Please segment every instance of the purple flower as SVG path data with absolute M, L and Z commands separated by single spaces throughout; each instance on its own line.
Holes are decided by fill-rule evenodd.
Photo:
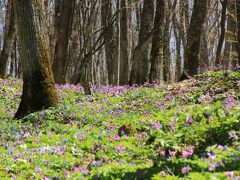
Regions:
M 218 145 L 217 148 L 218 149 L 220 150 L 224 150 L 224 147 L 222 145 Z
M 234 176 L 234 172 L 232 171 L 227 171 L 223 173 L 230 178 L 232 180 L 233 180 Z
M 121 153 L 121 152 L 125 151 L 125 147 L 121 145 L 121 146 L 116 147 L 116 151 L 117 153 Z
M 153 121 L 152 124 L 153 128 L 157 130 L 161 129 L 162 127 L 161 123 L 156 121 Z
M 185 122 L 186 125 L 191 125 L 193 122 L 193 118 L 190 114 L 190 116 L 188 116 Z
M 194 148 L 190 147 L 186 150 L 182 151 L 182 156 L 184 157 L 188 157 L 192 155 L 194 150 L 192 149 Z
M 170 131 L 173 132 L 175 131 L 175 126 L 174 128 L 175 124 L 175 122 L 176 121 L 172 120 L 170 122 Z
M 64 177 L 66 178 L 70 178 L 70 175 L 69 171 L 64 171 Z
M 218 167 L 224 167 L 225 165 L 222 161 L 218 161 L 215 166 Z
M 191 169 L 189 166 L 186 166 L 182 168 L 181 171 L 183 174 L 188 174 Z
M 173 151 L 169 150 L 169 153 L 171 157 L 174 157 L 176 155 L 177 151 Z
M 40 168 L 38 168 L 37 172 L 38 174 L 42 174 L 43 172 L 44 171 Z
M 210 170 L 211 172 L 216 170 L 216 166 L 214 165 L 210 165 L 208 168 L 209 172 Z

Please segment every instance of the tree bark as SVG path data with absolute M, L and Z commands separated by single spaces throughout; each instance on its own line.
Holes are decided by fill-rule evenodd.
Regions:
M 28 114 L 57 104 L 57 99 L 53 75 L 52 73 L 50 57 L 49 46 L 47 41 L 46 32 L 46 27 L 45 27 L 43 14 L 44 10 L 44 5 L 43 0 L 14 0 L 14 9 L 16 14 L 17 30 L 19 39 L 20 47 L 21 45 L 20 54 L 22 63 L 23 73 L 23 91 L 20 104 L 15 116 L 18 119 L 22 118 Z
M 112 8 L 112 4 L 110 0 L 102 0 L 101 9 L 101 23 L 104 28 L 104 32 L 105 50 L 106 60 L 107 64 L 108 80 L 109 84 L 115 84 L 116 80 L 115 73 L 116 75 L 115 71 L 117 71 L 117 58 L 116 53 L 117 55 L 116 48 L 117 50 L 116 44 L 116 40 L 114 36 L 114 28 L 112 23 L 110 22 L 113 15 Z
M 219 66 L 220 65 L 221 57 L 222 49 L 225 37 L 226 27 L 225 29 L 226 20 L 226 16 L 227 8 L 228 0 L 222 0 L 224 1 L 220 1 L 222 5 L 222 9 L 221 20 L 220 24 L 221 26 L 221 30 L 219 39 L 217 49 L 215 62 L 215 66 Z
M 58 26 L 57 33 L 57 37 L 56 41 L 53 66 L 53 70 L 54 76 L 56 83 L 60 83 L 62 84 L 66 82 L 66 72 L 67 68 L 68 52 L 68 48 L 71 30 L 72 20 L 74 9 L 75 4 L 75 0 L 62 0 L 60 15 L 59 20 L 57 20 Z
M 198 73 L 199 63 L 199 55 L 200 39 L 202 32 L 203 25 L 207 10 L 207 0 L 194 0 L 194 3 L 192 15 L 189 27 L 187 38 L 187 42 L 186 57 L 184 66 L 186 71 L 190 76 L 194 75 Z
M 120 70 L 119 85 L 123 85 L 128 83 L 128 76 L 129 62 L 128 58 L 129 50 L 129 35 L 128 30 L 129 30 L 128 5 L 127 0 L 120 0 L 120 53 Z
M 164 0 L 158 0 L 156 5 L 156 9 L 154 22 L 153 35 L 152 40 L 151 59 L 151 65 L 149 77 L 149 81 L 152 82 L 156 80 L 160 81 L 160 65 L 163 59 L 163 37 L 162 39 L 163 33 L 163 25 L 165 10 L 165 4 Z
M 7 68 L 8 60 L 11 54 L 12 48 L 14 43 L 16 30 L 15 25 L 15 19 L 12 0 L 9 0 L 7 6 L 5 21 L 5 24 L 3 48 L 0 55 L 0 78 L 5 78 L 7 73 Z
M 238 63 L 240 66 L 240 0 L 236 0 L 237 15 L 237 27 L 238 37 L 237 35 L 238 39 L 237 37 L 238 41 Z
M 227 66 L 231 64 L 232 63 L 237 61 L 237 21 L 235 20 L 236 16 L 236 5 L 235 0 L 228 2 L 227 11 L 228 11 L 227 16 L 227 29 L 225 38 L 224 53 L 223 57 L 221 61 L 221 62 L 223 66 Z
M 152 37 L 153 20 L 154 16 L 154 1 L 152 0 L 144 0 L 143 10 L 141 16 L 141 24 L 139 36 L 139 40 L 138 44 L 133 53 L 132 62 L 132 67 L 129 84 L 130 83 L 131 84 L 137 83 L 135 84 L 140 84 L 146 82 L 148 78 L 148 72 L 149 61 L 146 55 L 149 49 L 149 44 L 151 43 Z

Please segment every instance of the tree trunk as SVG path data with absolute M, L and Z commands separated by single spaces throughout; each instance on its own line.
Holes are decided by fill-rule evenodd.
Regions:
M 238 39 L 237 37 L 238 41 L 238 63 L 240 66 L 240 0 L 236 0 L 237 15 L 237 27 L 238 37 L 237 35 Z
M 215 62 L 215 66 L 219 66 L 220 64 L 222 49 L 222 48 L 224 41 L 226 29 L 225 27 L 226 21 L 226 16 L 227 8 L 228 0 L 222 0 L 224 1 L 220 1 L 222 5 L 222 12 L 220 26 L 221 24 L 221 30 L 219 39 L 217 49 Z
M 163 25 L 165 10 L 165 4 L 164 0 L 158 0 L 156 6 L 155 18 L 154 22 L 153 35 L 152 40 L 151 59 L 151 65 L 149 77 L 149 81 L 152 82 L 155 80 L 160 80 L 160 65 L 163 59 L 163 47 L 162 42 L 163 42 L 162 38 L 163 34 Z
M 227 66 L 231 64 L 233 61 L 237 61 L 237 40 L 237 32 L 236 19 L 235 21 L 236 15 L 236 5 L 235 0 L 233 1 L 229 1 L 228 4 L 227 9 L 228 13 L 227 14 L 227 29 L 225 38 L 224 53 L 223 58 L 221 62 L 223 66 Z
M 116 83 L 115 77 L 116 79 L 115 74 L 117 74 L 113 72 L 117 71 L 116 66 L 117 68 L 117 60 L 116 53 L 117 55 L 116 48 L 116 41 L 114 35 L 113 23 L 112 25 L 111 22 L 110 22 L 113 15 L 112 10 L 112 4 L 110 0 L 102 0 L 101 11 L 101 23 L 103 27 L 104 25 L 104 32 L 105 50 L 106 60 L 107 64 L 108 80 L 109 84 L 114 84 L 115 81 Z
M 57 104 L 57 99 L 53 76 L 51 66 L 49 47 L 47 40 L 46 34 L 46 27 L 45 27 L 43 14 L 44 10 L 44 5 L 43 0 L 14 0 L 14 9 L 16 14 L 16 18 L 19 41 L 21 47 L 20 54 L 22 62 L 23 72 L 23 91 L 20 104 L 18 109 L 15 115 L 15 118 L 19 119 L 32 112 L 34 112 Z
M 70 37 L 73 13 L 74 12 L 75 0 L 62 0 L 60 15 L 58 23 L 57 36 L 55 48 L 55 55 L 53 65 L 53 70 L 54 76 L 56 83 L 65 83 L 66 81 L 66 72 L 67 68 L 68 52 L 68 46 Z
M 190 76 L 198 73 L 199 63 L 199 56 L 200 38 L 202 33 L 202 29 L 207 10 L 207 0 L 194 0 L 193 10 L 191 19 L 190 23 L 187 37 L 187 41 L 186 58 L 184 64 L 185 69 Z
M 148 72 L 149 61 L 147 56 L 146 58 L 146 53 L 148 53 L 149 48 L 149 44 L 151 43 L 153 23 L 154 13 L 154 1 L 152 0 L 144 0 L 143 10 L 141 16 L 141 24 L 139 36 L 139 40 L 138 44 L 133 53 L 132 62 L 132 67 L 129 84 L 130 83 L 131 84 L 137 83 L 135 84 L 140 84 L 146 82 L 148 77 Z
M 123 85 L 128 83 L 128 76 L 129 62 L 128 58 L 129 50 L 129 34 L 128 32 L 129 28 L 129 24 L 128 19 L 129 21 L 128 14 L 128 5 L 127 0 L 120 0 L 120 53 L 120 70 L 119 85 Z
M 166 1 L 166 15 L 165 22 L 166 22 L 164 26 L 164 38 L 163 43 L 164 59 L 162 65 L 162 69 L 163 73 L 162 75 L 163 81 L 168 82 L 170 81 L 170 64 L 172 60 L 171 53 L 170 45 L 171 37 L 171 29 L 170 22 L 172 18 L 171 5 L 171 0 L 167 0 L 169 1 Z
M 9 0 L 8 3 L 6 12 L 5 23 L 4 37 L 3 48 L 1 52 L 0 59 L 0 78 L 4 78 L 6 77 L 8 60 L 11 54 L 12 49 L 15 38 L 15 34 L 16 30 L 15 25 L 15 19 L 12 0 Z

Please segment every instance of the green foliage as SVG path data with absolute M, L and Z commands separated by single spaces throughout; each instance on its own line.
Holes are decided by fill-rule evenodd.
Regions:
M 185 81 L 180 84 L 164 85 L 147 85 L 139 87 L 108 87 L 104 90 L 95 90 L 94 96 L 86 96 L 78 87 L 66 89 L 62 88 L 57 89 L 60 101 L 59 106 L 28 115 L 24 121 L 16 121 L 11 118 L 19 102 L 20 85 L 18 81 L 1 82 L 3 86 L 0 96 L 0 179 L 41 179 L 45 178 L 76 179 L 226 179 L 232 175 L 236 178 L 240 176 L 240 105 L 239 101 L 240 97 L 239 91 L 240 71 L 210 71 L 199 76 L 194 80 Z

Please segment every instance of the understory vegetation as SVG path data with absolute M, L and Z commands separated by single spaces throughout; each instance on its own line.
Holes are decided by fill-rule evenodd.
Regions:
M 12 118 L 20 101 L 21 82 L 15 79 L 5 80 L 0 80 L 0 179 L 71 179 L 177 179 L 181 178 L 188 179 L 234 179 L 240 179 L 240 74 L 239 70 L 211 70 L 185 81 L 168 85 L 146 84 L 139 86 L 108 86 L 94 87 L 92 96 L 84 96 L 83 89 L 80 85 L 57 85 L 59 103 L 57 107 L 34 113 L 19 121 Z

